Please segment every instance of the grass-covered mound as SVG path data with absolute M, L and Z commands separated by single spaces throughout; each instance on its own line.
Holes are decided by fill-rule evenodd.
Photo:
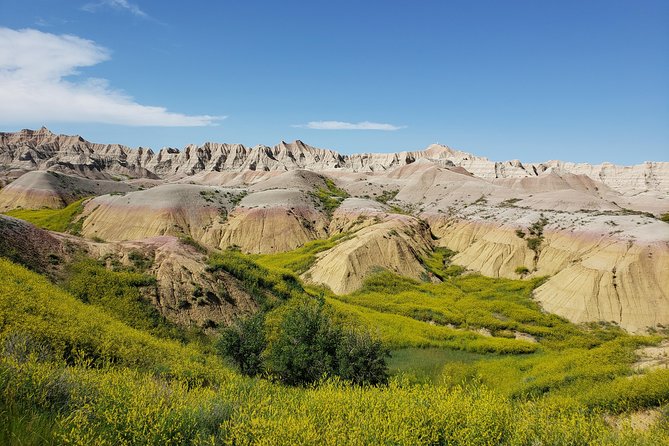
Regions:
M 287 269 L 297 274 L 301 274 L 307 271 L 315 262 L 317 258 L 317 254 L 330 249 L 340 242 L 350 237 L 350 233 L 342 233 L 325 240 L 316 240 L 305 243 L 303 246 L 292 251 L 275 254 L 258 254 L 252 256 L 253 260 L 258 264 L 270 270 L 275 269 Z
M 23 349 L 30 353 L 37 349 L 40 357 L 62 360 L 69 364 L 84 364 L 98 368 L 108 366 L 129 367 L 163 376 L 196 381 L 218 381 L 225 376 L 225 370 L 219 362 L 200 352 L 197 348 L 185 345 L 173 340 L 159 339 L 142 330 L 134 329 L 98 307 L 86 304 L 51 283 L 45 278 L 22 267 L 0 258 L 0 322 L 0 335 L 5 347 L 10 346 L 9 355 L 13 355 L 15 345 L 18 353 Z
M 84 203 L 87 198 L 82 198 L 61 209 L 43 209 L 31 210 L 17 209 L 6 212 L 7 215 L 27 221 L 40 228 L 58 232 L 69 232 L 75 234 L 79 234 L 83 222 L 79 217 L 84 208 Z

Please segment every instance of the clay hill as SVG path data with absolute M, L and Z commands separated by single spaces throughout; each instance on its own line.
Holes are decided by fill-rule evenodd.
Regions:
M 82 243 L 99 256 L 112 252 L 124 259 L 133 248 L 151 255 L 159 280 L 156 303 L 176 301 L 184 282 L 205 291 L 227 286 L 239 312 L 253 311 L 253 303 L 230 278 L 204 278 L 203 256 L 174 241 L 186 237 L 211 249 L 234 247 L 255 254 L 289 251 L 314 240 L 345 234 L 333 247 L 318 254 L 318 258 L 302 276 L 306 281 L 328 286 L 337 294 L 357 290 L 367 275 L 382 268 L 421 280 L 448 280 L 429 273 L 423 259 L 438 247 L 457 252 L 450 261 L 470 271 L 494 277 L 549 277 L 534 293 L 543 308 L 576 322 L 597 321 L 615 322 L 631 332 L 669 323 L 669 226 L 661 217 L 669 212 L 669 162 L 647 162 L 636 166 L 594 165 L 555 161 L 541 163 L 497 162 L 436 144 L 424 150 L 385 154 L 344 155 L 297 141 L 271 147 L 213 143 L 176 149 L 133 149 L 115 144 L 94 144 L 78 136 L 57 135 L 43 128 L 0 134 L 0 213 L 15 209 L 60 208 L 83 198 L 80 237 L 41 234 L 42 240 L 59 248 L 67 237 L 70 243 Z M 223 300 L 213 309 L 220 321 L 232 317 Z M 171 318 L 199 318 L 196 308 L 172 313 Z M 24 227 L 14 220 L 5 220 L 7 237 Z

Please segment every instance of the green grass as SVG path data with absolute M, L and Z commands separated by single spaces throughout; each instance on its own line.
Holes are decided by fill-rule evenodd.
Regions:
M 317 240 L 309 242 L 293 251 L 271 254 L 262 254 L 252 256 L 253 260 L 260 265 L 268 269 L 285 269 L 293 272 L 297 274 L 301 274 L 305 272 L 312 266 L 316 259 L 317 254 L 332 248 L 340 242 L 350 237 L 350 233 L 342 233 L 325 240 Z
M 445 273 L 451 253 L 441 252 L 424 262 L 439 277 L 444 277 L 443 283 L 427 283 L 397 276 L 388 272 L 381 272 L 368 278 L 360 290 L 347 295 L 326 294 L 328 301 L 343 318 L 369 328 L 395 350 L 396 358 L 391 361 L 394 370 L 448 386 L 466 385 L 479 381 L 510 398 L 523 400 L 540 397 L 563 397 L 577 400 L 583 406 L 617 412 L 663 404 L 669 401 L 669 372 L 661 371 L 638 375 L 632 371 L 636 349 L 659 342 L 660 336 L 630 336 L 617 327 L 605 324 L 575 325 L 560 317 L 543 312 L 532 298 L 532 292 L 544 279 L 521 280 L 495 279 L 473 274 L 450 276 Z M 473 362 L 439 359 L 437 352 L 443 352 L 444 359 L 455 354 L 478 358 Z M 415 361 L 420 354 L 416 348 L 427 348 L 420 361 Z M 524 340 L 520 335 L 534 337 L 535 343 Z M 481 329 L 490 335 L 481 334 Z
M 27 221 L 41 228 L 58 232 L 69 232 L 75 234 L 79 234 L 81 230 L 82 220 L 76 218 L 83 212 L 85 197 L 72 203 L 61 209 L 50 209 L 28 210 L 18 209 L 6 212 L 7 215 Z
M 405 375 L 420 382 L 439 384 L 443 378 L 444 370 L 447 365 L 450 368 L 456 367 L 467 368 L 477 361 L 486 357 L 480 354 L 448 349 L 438 348 L 420 348 L 410 347 L 408 348 L 393 350 L 389 362 L 389 370 L 392 375 Z
M 330 216 L 339 206 L 343 200 L 350 196 L 347 192 L 339 188 L 335 185 L 334 181 L 328 178 L 325 178 L 325 188 L 319 188 L 311 195 L 319 201 L 324 211 Z
M 272 269 L 262 266 L 254 261 L 251 257 L 235 250 L 230 249 L 219 253 L 214 253 L 210 256 L 207 270 L 211 272 L 224 271 L 234 276 L 242 282 L 246 290 L 264 310 L 268 310 L 280 304 L 282 300 L 301 295 L 305 292 L 297 276 L 292 272 L 284 268 L 276 268 Z
M 170 339 L 161 339 L 127 325 L 95 305 L 86 304 L 35 273 L 0 258 L 0 436 L 2 444 L 103 444 L 192 445 L 233 444 L 309 444 L 554 445 L 657 445 L 669 442 L 669 421 L 665 411 L 658 424 L 643 432 L 612 428 L 601 415 L 606 411 L 634 410 L 644 407 L 663 407 L 669 387 L 666 370 L 629 378 L 630 351 L 642 341 L 609 328 L 573 328 L 575 335 L 585 337 L 596 344 L 589 347 L 543 347 L 532 355 L 482 355 L 444 350 L 403 350 L 395 353 L 395 371 L 436 378 L 441 368 L 443 385 L 415 385 L 408 376 L 393 379 L 388 386 L 362 387 L 331 379 L 309 388 L 289 388 L 264 379 L 246 379 L 227 369 L 219 359 L 191 345 L 183 345 Z M 466 293 L 478 293 L 480 299 L 494 301 L 494 292 L 522 292 L 526 286 L 512 281 L 496 285 L 476 278 L 458 277 L 457 288 Z M 390 295 L 404 293 L 427 285 L 398 278 L 388 286 Z M 267 274 L 266 269 L 235 257 L 225 267 Z M 380 291 L 384 284 L 371 282 L 361 294 Z M 540 392 L 513 392 L 519 386 L 531 386 Z M 460 385 L 459 376 L 478 375 Z M 401 321 L 430 325 L 407 317 Z M 262 283 L 273 288 L 275 277 Z M 336 301 L 363 311 L 365 307 Z M 420 369 L 407 365 L 421 360 Z
M 367 319 L 371 318 L 374 325 L 383 326 L 373 322 L 375 312 L 389 318 L 404 318 L 407 324 L 416 325 L 411 320 L 419 322 L 423 332 L 468 331 L 484 328 L 501 339 L 509 342 L 510 333 L 515 331 L 546 337 L 546 342 L 563 339 L 559 330 L 564 330 L 568 333 L 578 333 L 577 328 L 557 316 L 543 313 L 531 297 L 532 290 L 541 282 L 537 279 L 529 281 L 493 279 L 477 275 L 469 275 L 450 277 L 442 283 L 426 283 L 399 277 L 388 272 L 382 272 L 368 278 L 361 289 L 351 294 L 342 296 L 331 295 L 330 299 L 366 310 Z M 399 336 L 409 336 L 412 330 L 401 331 Z M 516 344 L 526 345 L 524 341 Z
M 464 268 L 460 266 L 451 264 L 451 259 L 456 253 L 448 248 L 442 247 L 437 247 L 430 255 L 422 258 L 421 260 L 426 269 L 435 276 L 443 281 L 445 278 L 459 275 L 464 272 Z
M 156 287 L 156 279 L 148 275 L 132 271 L 116 271 L 105 268 L 102 264 L 90 259 L 80 259 L 67 266 L 65 275 L 64 284 L 66 290 L 83 302 L 93 305 L 132 327 L 159 337 L 185 340 L 186 336 L 185 330 L 166 320 L 148 300 L 145 296 L 151 292 L 151 288 Z M 143 266 L 147 261 L 140 253 L 130 256 Z
M 24 408 L 17 404 L 0 400 L 0 444 L 7 446 L 34 446 L 57 445 L 58 441 L 54 434 L 57 414 L 47 411 L 41 411 L 33 407 Z
M 176 376 L 186 379 L 211 380 L 222 373 L 222 368 L 211 362 L 194 347 L 186 347 L 177 341 L 157 338 L 142 330 L 133 328 L 116 318 L 113 311 L 104 310 L 97 306 L 84 303 L 67 292 L 57 287 L 44 278 L 4 259 L 0 259 L 0 274 L 5 280 L 0 281 L 0 321 L 4 321 L 0 329 L 0 339 L 6 348 L 8 344 L 18 352 L 44 347 L 45 356 L 64 359 L 69 364 L 87 364 L 100 367 L 106 365 L 115 364 L 153 372 L 159 375 Z M 89 298 L 95 301 L 104 299 L 107 291 L 94 285 L 90 292 L 100 292 L 99 296 Z
M 442 283 L 428 283 L 402 277 L 383 271 L 368 277 L 361 289 L 348 295 L 336 295 L 323 288 L 309 286 L 295 292 L 323 295 L 341 320 L 352 325 L 363 326 L 382 339 L 397 355 L 392 364 L 395 371 L 451 386 L 481 381 L 508 397 L 524 399 L 554 394 L 576 399 L 589 407 L 604 407 L 612 411 L 628 410 L 632 407 L 659 404 L 669 397 L 669 382 L 656 386 L 657 394 L 644 387 L 649 382 L 662 382 L 663 374 L 647 374 L 630 380 L 635 348 L 659 342 L 659 337 L 630 336 L 617 327 L 604 324 L 576 325 L 558 316 L 543 312 L 532 298 L 532 292 L 545 279 L 517 280 L 490 278 L 474 274 L 452 274 L 450 260 L 454 253 L 444 248 L 422 261 L 435 276 L 443 278 Z M 228 260 L 246 265 L 234 274 L 252 282 L 261 281 L 268 290 L 283 282 L 286 271 L 301 272 L 315 253 L 331 247 L 338 239 L 313 242 L 295 251 L 271 255 L 249 256 L 234 252 Z M 462 362 L 448 357 L 476 357 L 476 362 Z M 595 398 L 589 388 L 598 388 L 605 397 Z M 631 383 L 642 387 L 635 390 Z M 532 336 L 537 342 L 527 341 Z M 420 349 L 426 349 L 422 358 Z

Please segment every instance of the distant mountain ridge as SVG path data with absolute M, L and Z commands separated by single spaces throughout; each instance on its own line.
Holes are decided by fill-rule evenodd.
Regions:
M 379 172 L 410 164 L 420 160 L 426 160 L 442 167 L 462 167 L 475 176 L 489 180 L 515 178 L 535 177 L 547 172 L 567 173 L 587 175 L 626 195 L 649 192 L 662 195 L 669 194 L 669 162 L 647 162 L 632 166 L 620 166 L 609 163 L 596 164 L 550 161 L 539 163 L 524 163 L 518 160 L 499 162 L 441 145 L 434 144 L 421 151 L 404 151 L 396 153 L 372 153 L 344 155 L 332 150 L 316 148 L 298 140 L 290 143 L 282 142 L 272 147 L 259 145 L 250 148 L 243 145 L 208 142 L 200 146 L 188 145 L 181 150 L 167 147 L 156 152 L 146 148 L 133 149 L 122 145 L 92 143 L 77 135 L 57 135 L 43 127 L 37 130 L 26 129 L 16 132 L 0 132 L 0 163 L 5 171 L 0 173 L 5 177 L 19 176 L 27 171 L 38 170 L 53 170 L 66 173 L 71 172 L 91 178 L 108 179 L 110 175 L 119 174 L 132 178 L 177 179 L 205 172 L 282 171 L 301 169 L 316 171 L 338 170 L 356 172 Z

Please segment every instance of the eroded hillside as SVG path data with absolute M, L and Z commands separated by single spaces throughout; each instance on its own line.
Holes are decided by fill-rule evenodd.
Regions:
M 435 144 L 422 151 L 381 154 L 344 155 L 297 142 L 247 148 L 241 145 L 209 143 L 180 150 L 166 148 L 159 151 L 91 143 L 78 136 L 55 135 L 45 129 L 0 134 L 0 174 L 6 186 L 0 192 L 0 207 L 11 214 L 26 209 L 60 208 L 85 197 L 77 222 L 78 232 L 100 257 L 114 251 L 123 259 L 131 245 L 153 259 L 159 285 L 154 304 L 174 320 L 227 322 L 239 312 L 252 312 L 256 303 L 236 288 L 233 279 L 224 281 L 230 289 L 219 294 L 220 282 L 203 280 L 205 260 L 174 241 L 186 238 L 210 250 L 235 248 L 252 255 L 291 251 L 312 241 L 347 235 L 315 256 L 301 277 L 309 283 L 325 285 L 338 294 L 356 291 L 369 275 L 384 269 L 422 281 L 439 281 L 424 261 L 437 248 L 447 248 L 457 253 L 449 260 L 460 267 L 492 277 L 521 278 L 548 277 L 533 295 L 544 309 L 578 322 L 599 321 L 614 322 L 633 332 L 669 323 L 669 225 L 660 218 L 669 211 L 669 162 L 655 162 L 629 167 L 604 164 L 596 166 L 555 161 L 530 165 L 519 161 L 497 162 Z M 210 312 L 204 313 L 190 303 L 180 303 L 179 296 L 199 293 L 217 295 Z M 233 312 L 220 297 L 226 295 L 239 304 Z

